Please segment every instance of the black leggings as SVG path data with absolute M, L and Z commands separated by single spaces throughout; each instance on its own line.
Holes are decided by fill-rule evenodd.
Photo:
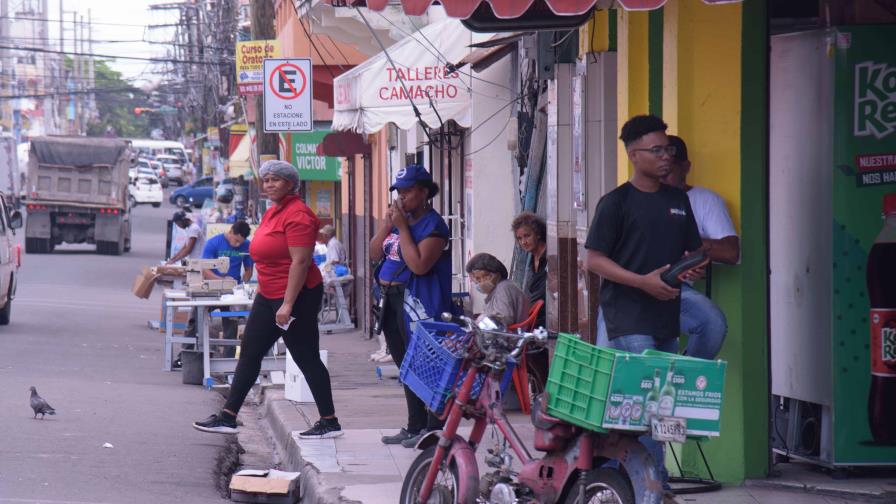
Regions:
M 269 299 L 257 293 L 247 322 L 234 378 L 225 408 L 234 413 L 238 413 L 248 393 L 258 376 L 264 356 L 281 335 L 293 359 L 306 379 L 317 406 L 319 413 L 322 417 L 332 416 L 335 412 L 329 374 L 319 355 L 319 332 L 317 322 L 324 287 L 320 285 L 311 289 L 303 288 L 293 306 L 292 316 L 296 318 L 285 332 L 276 326 L 275 315 L 282 303 L 283 299 Z
M 400 367 L 405 355 L 409 343 L 404 316 L 404 286 L 384 286 L 383 290 L 386 300 L 382 322 L 382 330 L 390 353 L 396 364 Z M 408 420 L 407 431 L 415 433 L 423 429 L 438 429 L 442 428 L 442 422 L 431 413 L 427 414 L 426 406 L 412 390 L 405 385 L 404 389 L 408 411 Z

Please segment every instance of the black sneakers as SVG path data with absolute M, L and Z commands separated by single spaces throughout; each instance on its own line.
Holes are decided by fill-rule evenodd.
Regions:
M 402 444 L 406 440 L 413 438 L 419 435 L 419 432 L 417 433 L 410 432 L 404 428 L 401 428 L 397 434 L 389 436 L 384 436 L 381 438 L 381 442 L 388 445 L 391 444 Z
M 319 439 L 334 438 L 343 435 L 338 419 L 334 417 L 335 418 L 322 418 L 314 424 L 312 428 L 303 432 L 299 433 L 299 437 L 303 439 Z
M 424 429 L 417 434 L 409 438 L 402 441 L 401 445 L 406 448 L 416 448 L 418 442 L 425 436 L 434 430 Z
M 192 423 L 193 428 L 203 432 L 225 434 L 236 434 L 239 432 L 235 417 L 226 413 L 223 412 L 213 415 L 204 420 Z

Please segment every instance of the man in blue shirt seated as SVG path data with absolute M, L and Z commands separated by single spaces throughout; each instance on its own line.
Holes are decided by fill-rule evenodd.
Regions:
M 244 221 L 237 221 L 226 231 L 207 240 L 202 253 L 202 259 L 213 259 L 227 256 L 230 260 L 229 269 L 223 273 L 217 270 L 203 270 L 203 275 L 208 279 L 216 279 L 228 276 L 240 283 L 248 282 L 252 278 L 253 272 L 253 262 L 249 254 L 250 241 L 247 239 L 251 231 L 250 226 Z M 231 339 L 237 339 L 239 319 L 229 317 L 221 318 L 224 338 Z M 235 347 L 227 346 L 224 351 L 225 357 L 235 357 Z
M 226 257 L 230 258 L 230 266 L 227 272 L 223 273 L 217 270 L 204 270 L 204 275 L 209 279 L 216 279 L 228 276 L 233 278 L 239 283 L 249 282 L 253 274 L 253 263 L 249 254 L 250 241 L 247 239 L 251 231 L 249 225 L 244 221 L 237 221 L 224 233 L 210 238 L 206 243 L 202 253 L 202 258 L 211 259 Z

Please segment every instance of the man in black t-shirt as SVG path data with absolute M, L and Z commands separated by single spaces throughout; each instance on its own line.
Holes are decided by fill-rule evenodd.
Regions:
M 588 269 L 602 277 L 598 323 L 598 345 L 639 353 L 648 348 L 677 353 L 680 308 L 679 289 L 668 286 L 660 277 L 661 273 L 688 253 L 700 250 L 702 243 L 687 195 L 684 191 L 661 183 L 660 179 L 669 173 L 675 151 L 666 134 L 667 125 L 657 116 L 633 116 L 622 128 L 620 138 L 634 167 L 633 175 L 629 181 L 604 196 L 598 203 L 585 246 L 588 250 Z M 667 486 L 668 475 L 662 459 L 662 445 L 645 438 L 643 442 L 655 456 L 663 483 Z
M 702 243 L 687 195 L 684 191 L 661 183 L 660 179 L 669 173 L 675 150 L 665 133 L 667 126 L 660 118 L 653 116 L 636 116 L 623 125 L 621 137 L 635 170 L 630 180 L 601 198 L 591 225 L 585 246 L 588 250 L 588 268 L 603 278 L 600 295 L 600 307 L 609 346 L 633 352 L 662 347 L 676 351 L 675 343 L 679 333 L 679 290 L 666 285 L 659 276 L 662 272 L 685 255 L 701 248 Z

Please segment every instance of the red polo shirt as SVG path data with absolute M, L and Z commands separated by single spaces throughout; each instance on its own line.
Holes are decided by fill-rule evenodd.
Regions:
M 286 197 L 278 204 L 267 210 L 250 243 L 250 255 L 255 264 L 258 276 L 258 292 L 268 299 L 280 299 L 284 297 L 287 286 L 291 258 L 288 247 L 314 247 L 320 226 L 320 221 L 311 209 L 294 194 Z M 312 262 L 308 269 L 304 287 L 312 288 L 322 283 L 322 276 L 317 266 Z

